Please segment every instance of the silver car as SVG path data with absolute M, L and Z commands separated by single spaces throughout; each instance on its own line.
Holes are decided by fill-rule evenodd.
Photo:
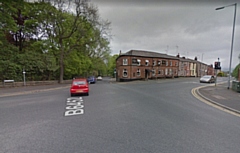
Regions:
M 200 83 L 215 83 L 216 79 L 214 76 L 210 75 L 206 75 L 200 78 Z

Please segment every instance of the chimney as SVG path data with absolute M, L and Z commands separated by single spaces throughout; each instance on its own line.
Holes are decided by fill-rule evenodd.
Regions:
M 121 55 L 121 51 L 120 49 L 119 55 Z
M 185 59 L 185 57 L 181 57 L 184 59 Z
M 180 58 L 178 57 L 180 57 L 179 52 L 176 57 Z
M 197 60 L 197 58 L 196 56 L 194 60 L 198 61 Z

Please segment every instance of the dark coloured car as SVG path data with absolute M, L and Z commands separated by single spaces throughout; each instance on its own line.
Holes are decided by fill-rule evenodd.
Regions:
M 96 79 L 95 76 L 89 76 L 87 79 L 87 81 L 91 84 L 92 84 L 96 83 Z

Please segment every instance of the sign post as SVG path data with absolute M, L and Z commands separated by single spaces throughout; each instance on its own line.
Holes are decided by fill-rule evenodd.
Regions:
M 221 70 L 221 66 L 219 61 L 219 57 L 218 60 L 218 61 L 214 63 L 214 67 L 216 75 L 215 80 L 215 87 L 217 83 L 217 70 Z

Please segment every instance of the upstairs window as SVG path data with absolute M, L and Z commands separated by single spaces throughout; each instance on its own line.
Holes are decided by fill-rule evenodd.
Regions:
M 139 59 L 133 58 L 132 61 L 132 65 L 136 65 L 140 66 L 141 64 L 141 60 Z
M 128 59 L 123 59 L 123 65 L 128 65 Z
M 168 66 L 168 61 L 166 61 L 166 66 Z
M 156 60 L 153 60 L 153 66 L 157 65 L 156 64 Z
M 141 64 L 141 60 L 139 59 L 137 59 L 138 65 L 139 67 Z
M 159 59 L 158 64 L 159 67 L 161 65 L 161 61 Z
M 178 62 L 175 62 L 175 66 L 178 66 Z
M 132 60 L 132 65 L 139 65 L 138 59 L 134 58 Z
M 166 65 L 166 60 L 162 60 L 162 65 Z
M 145 65 L 148 66 L 149 64 L 149 60 L 145 60 Z
M 172 66 L 172 61 L 170 61 L 170 66 Z

